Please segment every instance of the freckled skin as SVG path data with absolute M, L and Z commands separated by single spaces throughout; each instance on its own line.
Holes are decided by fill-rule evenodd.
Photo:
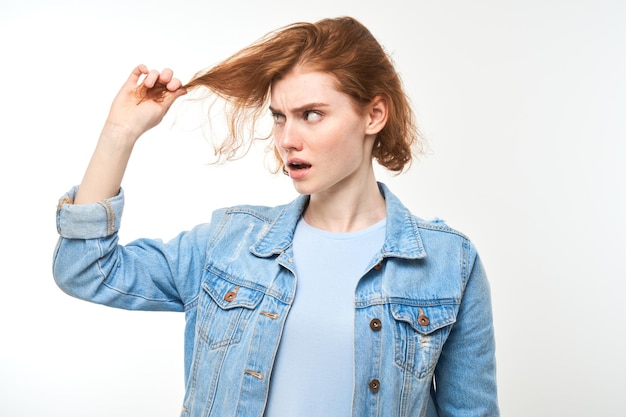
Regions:
M 373 168 L 372 150 L 376 135 L 385 125 L 387 117 L 387 104 L 381 97 L 377 97 L 365 106 L 358 108 L 349 96 L 337 90 L 335 77 L 327 73 L 311 70 L 304 66 L 299 66 L 272 85 L 270 107 L 275 119 L 274 132 L 275 146 L 283 161 L 296 190 L 301 194 L 310 195 L 309 204 L 304 213 L 304 218 L 309 224 L 322 229 L 338 232 L 352 231 L 367 227 L 385 217 L 385 204 L 378 188 Z
M 271 94 L 271 107 L 275 115 L 274 135 L 278 152 L 286 163 L 291 157 L 310 165 L 308 174 L 294 181 L 294 186 L 300 194 L 313 194 L 327 192 L 335 192 L 339 189 L 352 186 L 362 181 L 364 177 L 369 177 L 372 169 L 371 152 L 375 135 L 367 135 L 368 115 L 358 114 L 349 96 L 340 92 L 334 87 L 335 79 L 329 74 L 316 71 L 308 71 L 304 68 L 297 68 L 283 78 L 273 84 Z M 287 165 L 288 170 L 293 169 Z

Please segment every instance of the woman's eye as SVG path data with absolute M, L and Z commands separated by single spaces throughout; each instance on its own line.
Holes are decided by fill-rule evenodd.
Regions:
M 273 117 L 275 123 L 283 123 L 285 120 L 285 116 L 279 113 L 272 113 L 272 117 Z
M 320 113 L 316 111 L 306 111 L 304 114 L 304 119 L 307 121 L 316 121 L 320 119 L 322 117 Z

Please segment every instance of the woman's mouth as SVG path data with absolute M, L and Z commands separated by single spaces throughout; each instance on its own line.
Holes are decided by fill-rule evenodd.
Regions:
M 291 170 L 300 170 L 310 168 L 311 166 L 310 164 L 295 162 L 290 162 L 288 165 Z
M 300 179 L 304 177 L 309 171 L 312 165 L 304 161 L 298 160 L 289 160 L 286 165 L 288 169 L 289 175 L 292 179 Z

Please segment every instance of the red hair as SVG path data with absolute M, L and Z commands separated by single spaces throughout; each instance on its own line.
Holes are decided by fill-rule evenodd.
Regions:
M 389 57 L 367 28 L 353 18 L 342 17 L 333 19 L 326 19 L 313 23 L 296 23 L 272 32 L 213 67 L 198 74 L 185 86 L 189 91 L 201 87 L 207 88 L 233 106 L 228 115 L 229 137 L 216 148 L 216 153 L 227 158 L 233 158 L 241 148 L 251 143 L 251 139 L 245 139 L 242 131 L 247 126 L 253 133 L 255 124 L 267 109 L 272 82 L 284 76 L 297 65 L 304 64 L 314 69 L 333 75 L 337 81 L 337 89 L 351 97 L 356 105 L 362 108 L 378 96 L 383 96 L 387 103 L 389 112 L 386 126 L 378 133 L 371 155 L 383 166 L 392 171 L 400 171 L 412 160 L 414 144 L 421 148 L 412 110 L 398 74 Z

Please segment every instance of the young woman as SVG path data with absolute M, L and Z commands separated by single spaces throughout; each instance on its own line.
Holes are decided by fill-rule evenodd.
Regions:
M 290 25 L 269 35 L 183 85 L 169 69 L 159 72 L 138 65 L 115 98 L 83 181 L 60 200 L 56 219 L 60 236 L 54 258 L 54 277 L 61 288 L 73 296 L 119 308 L 186 312 L 185 355 L 186 391 L 182 416 L 497 416 L 494 343 L 489 286 L 475 248 L 465 236 L 440 222 L 426 222 L 412 215 L 374 175 L 373 160 L 393 171 L 401 171 L 411 160 L 417 137 L 411 110 L 397 74 L 384 50 L 364 26 L 350 17 Z M 229 121 L 231 135 L 218 151 L 228 157 L 247 143 L 241 139 L 242 126 L 252 126 L 269 106 L 274 119 L 273 137 L 278 163 L 302 196 L 280 207 L 238 206 L 215 211 L 210 221 L 167 241 L 140 239 L 121 247 L 117 237 L 124 200 L 121 180 L 135 142 L 147 130 L 158 124 L 173 102 L 190 89 L 207 88 L 232 105 Z

